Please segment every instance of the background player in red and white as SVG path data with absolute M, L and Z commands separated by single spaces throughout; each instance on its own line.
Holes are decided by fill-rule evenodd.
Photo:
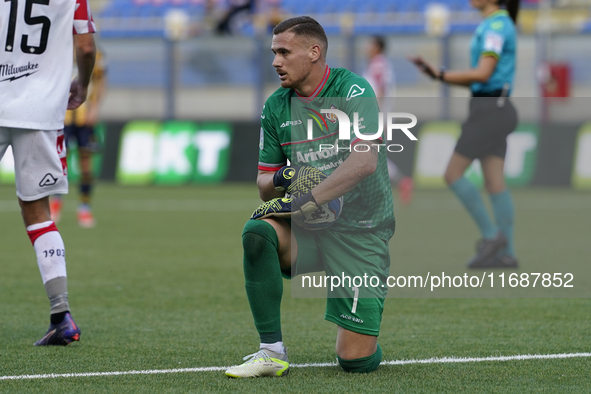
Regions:
M 35 345 L 64 345 L 79 340 L 80 330 L 72 319 L 68 300 L 64 243 L 54 223 L 50 220 L 49 195 L 68 192 L 66 154 L 64 143 L 63 124 L 66 109 L 78 108 L 86 99 L 87 91 L 95 59 L 95 46 L 92 33 L 96 30 L 87 0 L 54 0 L 43 2 L 9 0 L 0 2 L 0 160 L 10 145 L 14 153 L 17 194 L 27 232 L 36 252 L 38 264 L 51 307 L 50 313 L 51 319 L 49 330 Z M 76 48 L 78 76 L 71 82 L 72 69 L 71 56 L 74 44 Z
M 369 82 L 377 97 L 381 110 L 388 109 L 384 107 L 384 97 L 391 97 L 394 86 L 394 76 L 392 64 L 384 53 L 386 48 L 385 38 L 379 36 L 372 36 L 367 47 L 368 64 L 363 73 L 363 77 Z
M 369 61 L 367 66 L 363 73 L 363 77 L 370 83 L 375 94 L 382 112 L 391 112 L 391 101 L 394 94 L 395 83 L 393 66 L 385 54 L 386 44 L 384 37 L 378 36 L 372 36 L 367 47 L 367 54 Z M 391 182 L 398 186 L 399 194 L 399 200 L 404 204 L 410 203 L 412 199 L 413 183 L 412 178 L 404 174 L 392 160 L 388 157 L 388 170 Z M 390 100 L 385 100 L 385 98 L 390 98 Z

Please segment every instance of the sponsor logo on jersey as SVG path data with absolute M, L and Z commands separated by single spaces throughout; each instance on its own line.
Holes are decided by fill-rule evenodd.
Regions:
M 40 182 L 39 185 L 40 187 L 51 186 L 56 184 L 58 180 L 52 174 L 48 173 L 47 173 Z
M 362 95 L 365 91 L 365 88 L 361 88 L 359 85 L 355 84 L 353 85 L 352 85 L 349 91 L 347 96 L 346 101 L 348 101 L 355 97 Z
M 32 63 L 28 62 L 28 65 L 16 66 L 9 64 L 0 64 L 0 78 L 4 78 L 4 79 L 0 79 L 0 82 L 9 81 L 11 82 L 18 79 L 29 76 L 37 72 L 39 67 L 39 63 Z M 4 77 L 9 77 L 5 78 Z
M 280 127 L 283 128 L 285 127 L 299 125 L 304 123 L 300 120 L 296 120 L 294 121 L 287 121 L 283 123 L 282 124 Z
M 310 111 L 312 111 L 312 113 L 308 113 L 308 115 L 314 119 L 322 131 L 323 128 L 322 125 L 323 123 L 325 127 L 327 131 L 328 130 L 328 126 L 324 119 L 324 117 L 319 113 L 313 109 L 308 107 L 303 107 L 306 109 Z M 311 123 L 309 120 L 309 125 L 311 125 Z M 322 123 L 319 122 L 322 121 Z
M 323 149 L 317 150 L 310 148 L 306 152 L 298 151 L 296 153 L 296 158 L 299 163 L 308 163 L 320 160 L 328 159 L 339 154 L 339 150 L 334 147 L 338 147 L 339 141 L 340 140 L 336 139 L 333 145 L 325 145 L 333 147 L 331 149 Z M 336 165 L 330 168 L 336 167 Z
M 338 119 L 339 118 L 335 115 L 337 114 L 330 113 L 326 113 L 326 119 L 332 123 L 335 123 Z M 331 109 L 338 109 L 336 106 L 332 105 L 331 104 Z

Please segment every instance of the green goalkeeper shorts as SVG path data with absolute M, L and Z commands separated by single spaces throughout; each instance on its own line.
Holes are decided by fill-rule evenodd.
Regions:
M 388 243 L 369 232 L 336 232 L 329 229 L 317 231 L 305 230 L 295 225 L 291 227 L 297 241 L 298 255 L 289 272 L 284 272 L 284 277 L 289 278 L 308 273 L 324 271 L 328 280 L 325 286 L 327 290 L 327 302 L 325 319 L 353 332 L 369 335 L 378 336 L 387 289 L 386 281 L 389 274 L 390 260 Z M 335 287 L 338 281 L 339 286 Z

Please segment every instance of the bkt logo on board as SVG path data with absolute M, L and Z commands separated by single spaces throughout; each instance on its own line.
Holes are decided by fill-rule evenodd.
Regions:
M 223 181 L 229 168 L 231 141 L 232 134 L 230 125 L 226 123 L 217 123 L 197 125 L 191 122 L 170 122 L 162 124 L 155 122 L 143 122 L 130 122 L 124 129 L 122 134 L 117 175 L 118 182 L 124 184 L 151 184 L 213 183 Z

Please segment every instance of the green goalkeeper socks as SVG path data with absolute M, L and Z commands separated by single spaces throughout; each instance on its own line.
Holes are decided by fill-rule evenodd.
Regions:
M 277 249 L 279 245 L 278 237 L 273 227 L 267 222 L 260 220 L 249 220 L 245 225 L 242 236 L 244 255 L 243 263 L 245 279 L 245 285 L 248 299 L 256 328 L 260 336 L 261 343 L 274 343 L 282 340 L 280 314 L 280 306 L 283 293 L 283 283 Z

